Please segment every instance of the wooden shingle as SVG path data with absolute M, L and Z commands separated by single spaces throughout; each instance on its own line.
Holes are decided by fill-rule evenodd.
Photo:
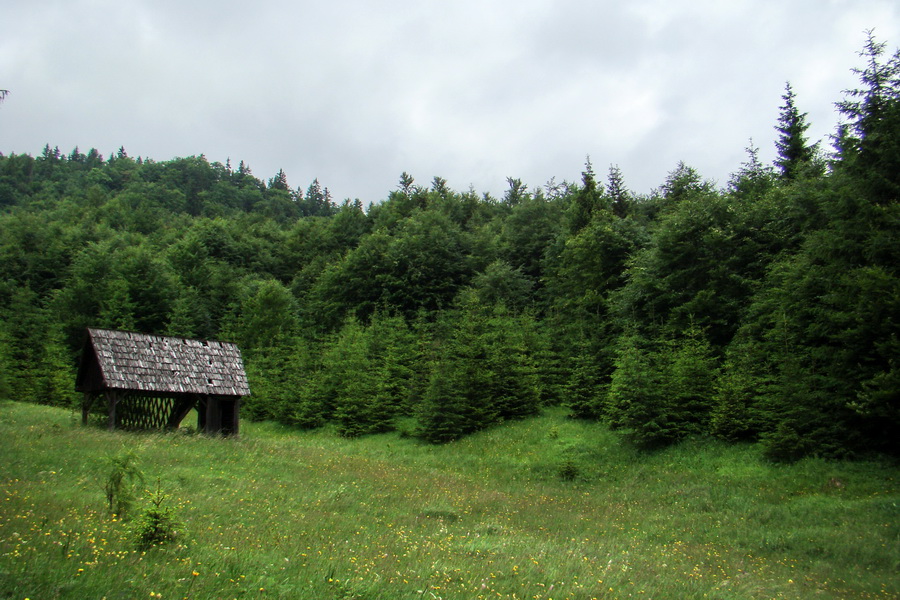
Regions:
M 132 428 L 176 428 L 192 409 L 197 411 L 198 429 L 207 433 L 233 435 L 238 434 L 241 397 L 251 395 L 239 348 L 233 343 L 144 334 L 124 331 L 89 328 L 76 381 L 76 390 L 83 392 L 82 420 L 86 425 L 93 405 L 100 398 L 104 398 L 107 405 L 108 426 L 111 430 L 120 426 Z
M 76 385 L 77 391 L 92 392 L 108 389 L 148 392 L 201 394 L 220 396 L 248 396 L 250 392 L 239 348 L 233 343 L 144 334 L 131 332 L 90 328 Z M 91 360 L 90 354 L 94 355 L 100 378 L 90 376 Z

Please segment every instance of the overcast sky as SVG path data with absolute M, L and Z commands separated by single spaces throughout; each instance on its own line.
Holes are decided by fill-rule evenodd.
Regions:
M 366 203 L 384 200 L 406 170 L 422 185 L 441 175 L 453 189 L 503 194 L 507 177 L 521 178 L 529 187 L 543 186 L 549 179 L 578 181 L 588 154 L 600 179 L 614 162 L 621 168 L 628 187 L 641 194 L 658 187 L 681 160 L 722 186 L 745 159 L 751 137 L 766 162 L 774 158 L 775 125 L 786 80 L 792 83 L 800 110 L 808 113 L 811 137 L 828 139 L 839 119 L 833 107 L 844 89 L 858 85 L 850 68 L 863 66 L 858 54 L 868 28 L 893 51 L 900 43 L 900 2 L 893 0 L 334 0 L 323 2 L 197 0 L 0 0 L 0 88 L 11 92 L 0 106 L 0 152 L 39 154 L 46 143 L 63 151 L 97 149 L 105 156 L 123 146 L 129 154 L 158 160 L 204 154 L 211 161 L 247 162 L 257 177 L 267 180 L 283 168 L 291 186 L 305 189 L 315 177 L 338 199 L 357 198 Z

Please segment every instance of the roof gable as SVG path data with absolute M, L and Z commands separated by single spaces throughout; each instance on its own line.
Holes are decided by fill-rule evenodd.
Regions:
M 248 396 L 250 392 L 239 347 L 232 343 L 143 334 L 121 331 L 89 328 L 76 385 L 77 391 L 96 391 L 100 389 L 115 389 L 148 392 L 202 394 L 224 396 Z

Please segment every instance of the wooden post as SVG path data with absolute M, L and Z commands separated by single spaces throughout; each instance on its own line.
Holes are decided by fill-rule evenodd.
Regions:
M 232 422 L 233 424 L 232 435 L 238 436 L 239 432 L 239 415 L 240 403 L 241 397 L 236 397 L 233 403 L 233 418 Z
M 84 392 L 82 406 L 82 425 L 87 426 L 90 410 L 96 397 L 94 393 L 90 392 Z
M 221 426 L 221 410 L 218 398 L 211 396 L 207 396 L 206 425 L 205 433 L 219 433 Z
M 197 400 L 197 404 L 196 408 L 197 412 L 197 430 L 201 432 L 206 432 L 206 420 L 208 403 L 208 399 L 205 395 L 200 395 Z
M 194 397 L 188 394 L 184 394 L 176 397 L 172 410 L 165 426 L 169 429 L 177 429 L 182 421 L 193 408 L 195 408 L 196 401 Z
M 116 405 L 118 400 L 117 393 L 113 390 L 107 390 L 106 394 L 108 409 L 108 429 L 113 431 L 116 427 Z

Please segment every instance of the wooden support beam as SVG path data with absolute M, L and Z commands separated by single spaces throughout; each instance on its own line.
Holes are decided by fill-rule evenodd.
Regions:
M 240 397 L 234 399 L 233 403 L 233 407 L 232 428 L 231 435 L 238 436 L 239 434 L 239 424 L 240 402 Z
M 220 404 L 218 398 L 211 396 L 207 396 L 206 408 L 205 431 L 207 433 L 219 433 L 221 426 L 221 415 Z
M 114 390 L 107 390 L 105 393 L 108 409 L 108 430 L 114 430 L 118 424 L 116 412 L 116 409 L 118 401 L 118 393 Z
M 84 392 L 83 396 L 82 407 L 82 425 L 87 425 L 89 417 L 90 411 L 95 401 L 98 396 L 98 394 L 94 392 Z
M 177 397 L 171 411 L 166 424 L 166 428 L 171 429 L 177 429 L 183 420 L 198 403 L 195 396 L 185 394 Z
M 206 430 L 206 421 L 209 402 L 208 396 L 200 395 L 197 398 L 197 430 L 204 433 Z

